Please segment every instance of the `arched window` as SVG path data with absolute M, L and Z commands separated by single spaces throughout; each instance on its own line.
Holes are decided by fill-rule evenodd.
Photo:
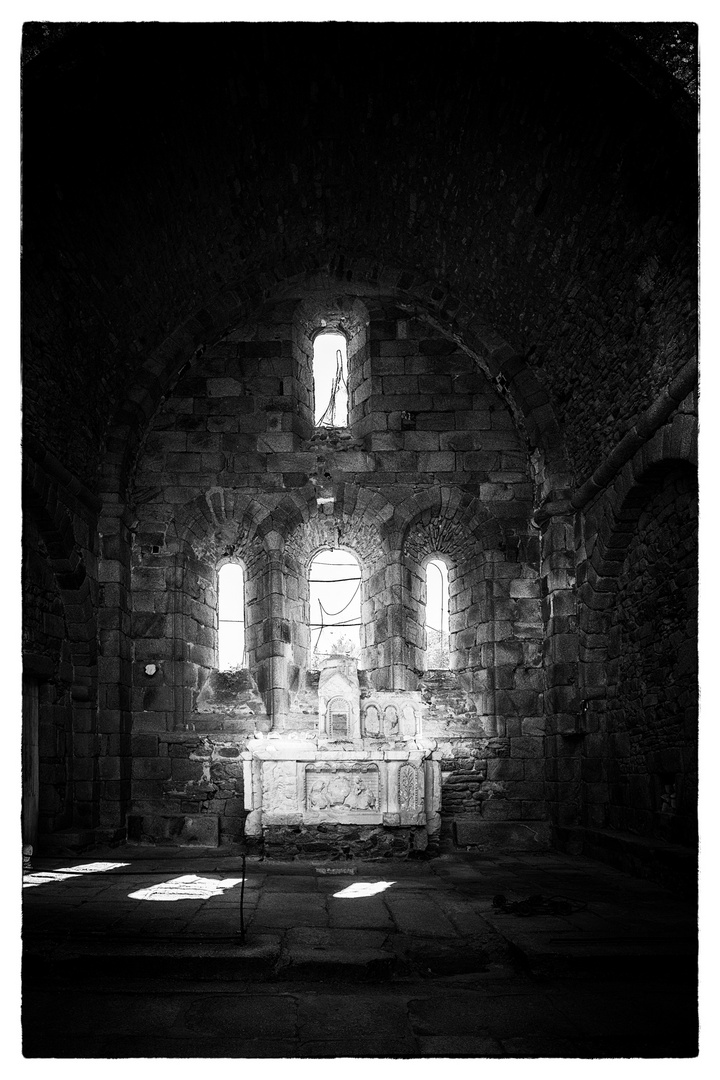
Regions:
M 310 564 L 309 575 L 311 658 L 317 663 L 327 656 L 337 654 L 359 657 L 360 645 L 361 605 L 360 593 L 361 575 L 359 563 L 353 554 L 346 550 L 325 548 L 316 553 Z
M 343 428 L 348 426 L 347 342 L 343 334 L 328 331 L 317 335 L 313 344 L 313 370 L 315 413 L 314 423 L 316 427 L 328 427 Z
M 244 572 L 242 566 L 237 563 L 228 562 L 221 566 L 218 572 L 218 667 L 221 672 L 244 667 L 245 638 Z
M 443 559 L 433 558 L 426 565 L 426 637 L 427 641 L 426 660 L 426 670 L 450 669 L 449 645 L 449 619 L 448 574 L 447 567 Z

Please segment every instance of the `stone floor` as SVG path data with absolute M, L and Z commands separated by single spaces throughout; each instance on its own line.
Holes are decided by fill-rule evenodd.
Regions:
M 328 1058 L 487 1058 L 692 1057 L 697 1053 L 696 926 L 693 904 L 655 885 L 588 860 L 551 853 L 491 856 L 455 851 L 424 862 L 386 860 L 358 863 L 247 861 L 244 888 L 240 855 L 218 851 L 162 851 L 129 847 L 36 861 L 24 884 L 23 1054 L 29 1058 Z M 498 894 L 511 903 L 541 896 L 521 914 L 498 906 Z M 241 934 L 241 892 L 245 939 Z

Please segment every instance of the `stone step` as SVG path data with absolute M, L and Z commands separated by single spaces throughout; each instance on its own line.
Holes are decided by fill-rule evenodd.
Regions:
M 496 916 L 484 910 L 483 917 L 506 941 L 515 960 L 532 973 L 547 976 L 577 975 L 616 976 L 631 978 L 666 977 L 671 970 L 674 978 L 693 978 L 697 972 L 697 944 L 693 937 L 667 933 L 634 933 L 631 929 L 623 930 L 622 926 L 610 927 L 603 933 L 584 933 L 565 928 L 560 920 L 525 918 L 503 915 Z

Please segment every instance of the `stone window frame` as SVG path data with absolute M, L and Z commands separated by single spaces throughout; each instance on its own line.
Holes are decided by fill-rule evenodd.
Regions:
M 218 558 L 215 565 L 216 583 L 216 595 L 215 622 L 216 640 L 214 669 L 219 672 L 222 670 L 219 663 L 220 657 L 220 571 L 225 565 L 234 564 L 241 567 L 243 575 L 243 594 L 242 601 L 243 623 L 243 663 L 247 664 L 247 633 L 248 629 L 247 610 L 247 601 L 246 597 L 248 580 L 248 570 L 245 560 L 236 554 L 231 555 L 225 555 Z
M 360 298 L 353 296 L 337 296 L 334 289 L 331 296 L 326 292 L 323 296 L 300 301 L 294 309 L 292 321 L 292 355 L 298 367 L 299 427 L 303 438 L 310 439 L 322 432 L 341 432 L 353 437 L 363 408 L 355 403 L 355 395 L 364 377 L 363 373 L 369 336 L 370 315 L 367 306 Z M 348 389 L 348 417 L 346 426 L 339 428 L 317 427 L 314 422 L 315 410 L 313 375 L 313 346 L 318 335 L 329 332 L 342 334 L 346 342 L 346 358 Z

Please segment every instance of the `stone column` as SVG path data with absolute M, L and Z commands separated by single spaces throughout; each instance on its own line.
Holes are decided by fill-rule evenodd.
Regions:
M 274 531 L 267 534 L 265 544 L 268 559 L 266 596 L 267 604 L 263 637 L 263 644 L 258 650 L 257 654 L 263 674 L 262 687 L 271 724 L 271 730 L 283 730 L 289 707 L 288 670 L 292 658 L 290 628 L 286 612 L 284 566 L 284 540 L 278 532 Z
M 387 631 L 385 646 L 389 667 L 390 683 L 389 690 L 411 690 L 416 688 L 416 680 L 410 669 L 409 663 L 411 648 L 405 637 L 405 619 L 402 552 L 397 548 L 390 552 L 385 571 L 385 583 Z

